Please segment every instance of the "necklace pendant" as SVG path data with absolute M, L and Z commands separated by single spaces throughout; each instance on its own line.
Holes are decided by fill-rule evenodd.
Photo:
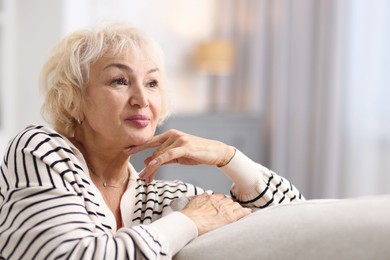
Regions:
M 105 182 L 103 182 L 103 186 L 106 187 L 107 187 L 107 183 Z

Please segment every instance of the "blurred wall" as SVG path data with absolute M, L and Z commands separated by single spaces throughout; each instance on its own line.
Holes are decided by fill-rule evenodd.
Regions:
M 42 101 L 38 88 L 38 75 L 48 51 L 59 38 L 62 34 L 61 30 L 62 26 L 63 14 L 62 1 L 39 0 L 29 1 L 18 1 L 4 0 L 4 21 L 5 27 L 4 34 L 2 39 L 4 43 L 4 55 L 1 59 L 4 65 L 4 76 L 0 90 L 2 91 L 1 101 L 4 105 L 2 108 L 2 127 L 0 130 L 0 145 L 2 149 L 12 136 L 29 124 L 36 124 L 43 123 L 40 113 L 40 108 Z

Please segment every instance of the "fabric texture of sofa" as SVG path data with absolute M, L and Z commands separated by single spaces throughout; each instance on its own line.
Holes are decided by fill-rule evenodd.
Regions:
M 237 222 L 205 234 L 195 239 L 183 248 L 173 259 L 178 260 L 205 259 L 312 259 L 318 260 L 325 259 L 390 259 L 390 195 L 333 200 L 329 199 L 317 200 L 311 200 L 290 204 L 275 206 L 257 211 Z M 188 202 L 182 199 L 171 204 L 171 210 L 179 210 Z

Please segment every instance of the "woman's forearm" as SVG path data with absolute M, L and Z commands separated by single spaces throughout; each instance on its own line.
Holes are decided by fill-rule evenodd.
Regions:
M 282 203 L 286 203 L 297 200 L 304 200 L 304 198 L 301 194 L 298 189 L 293 186 L 288 180 L 280 176 L 263 166 L 253 161 L 237 149 L 235 156 L 229 163 L 223 167 L 219 168 L 222 171 L 233 181 L 233 186 L 231 191 L 234 198 L 243 206 L 263 208 L 268 206 Z

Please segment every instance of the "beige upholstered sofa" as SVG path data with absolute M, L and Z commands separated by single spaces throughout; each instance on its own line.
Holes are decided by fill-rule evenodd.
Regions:
M 382 260 L 390 259 L 390 195 L 334 200 L 310 200 L 293 204 L 276 206 L 254 212 L 249 216 L 237 222 L 201 236 L 192 241 L 175 256 L 174 260 L 209 259 L 307 259 L 313 260 L 330 259 L 362 259 L 367 260 L 378 259 Z M 172 209 L 177 209 L 178 205 L 172 205 Z

